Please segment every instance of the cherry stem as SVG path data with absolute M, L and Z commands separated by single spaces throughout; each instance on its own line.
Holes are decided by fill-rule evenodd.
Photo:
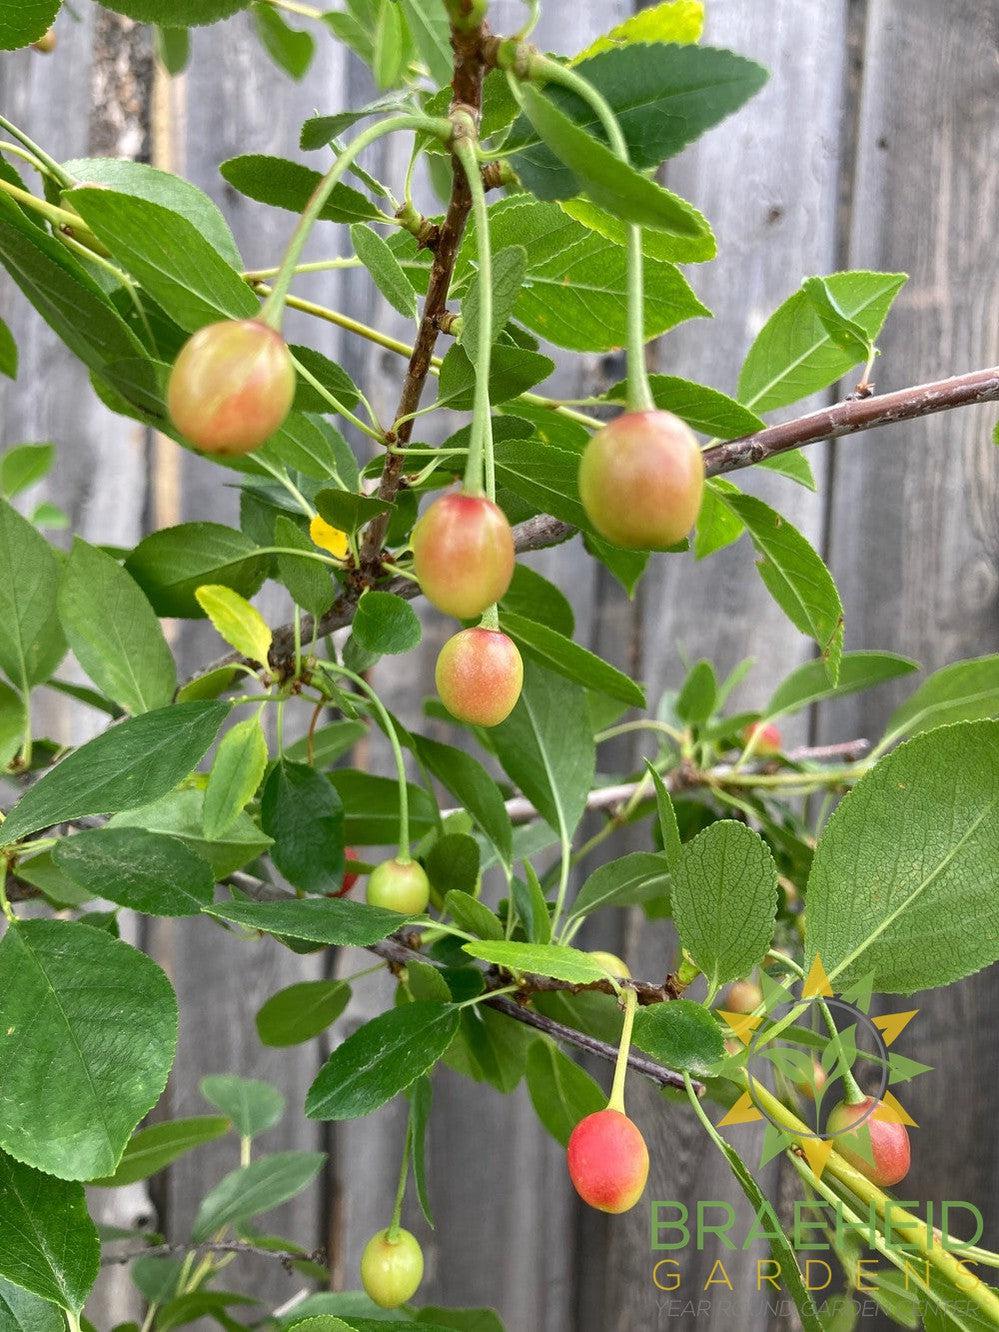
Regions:
M 363 677 L 338 663 L 323 661 L 316 664 L 327 672 L 347 678 L 360 689 L 370 701 L 377 713 L 392 748 L 398 778 L 399 798 L 399 815 L 398 860 L 405 863 L 411 859 L 410 846 L 408 787 L 404 758 L 396 729 L 391 717 L 374 690 Z
M 13 123 L 4 117 L 0 115 L 0 127 L 8 133 L 27 149 L 45 166 L 52 177 L 65 189 L 71 188 L 78 182 L 57 162 Z
M 404 1141 L 404 1147 L 400 1172 L 391 1220 L 386 1232 L 386 1238 L 389 1243 L 397 1241 L 401 1225 L 401 1215 L 408 1179 L 411 1144 L 414 1130 L 413 1121 L 413 1104 L 411 1100 Z
M 495 484 L 492 451 L 491 408 L 489 393 L 489 379 L 491 363 L 493 305 L 492 296 L 492 259 L 488 210 L 475 147 L 476 128 L 471 116 L 466 113 L 458 113 L 454 118 L 456 132 L 453 151 L 467 178 L 474 214 L 478 259 L 479 317 L 475 374 L 475 388 L 470 445 L 464 478 L 464 489 L 467 494 L 481 495 L 484 484 L 490 499 L 494 498 Z
M 631 223 L 628 234 L 628 309 L 627 406 L 632 411 L 654 410 L 655 406 L 645 361 L 645 329 L 642 230 L 640 226 Z M 603 127 L 612 150 L 624 163 L 631 165 L 627 143 L 618 120 L 610 104 L 596 88 L 574 70 L 538 53 L 532 53 L 528 62 L 529 75 L 532 81 L 557 83 L 575 93 L 592 109 Z
M 392 132 L 410 130 L 426 132 L 447 141 L 452 133 L 451 121 L 412 113 L 391 117 L 365 129 L 344 148 L 331 168 L 316 187 L 295 228 L 270 293 L 260 311 L 259 319 L 276 330 L 280 329 L 283 311 L 289 288 L 306 242 L 313 226 L 335 187 L 360 153 L 378 139 Z
M 607 1108 L 625 1114 L 624 1091 L 633 1027 L 637 1004 L 637 992 L 629 987 L 624 990 L 623 998 L 624 1008 L 624 1021 L 610 1098 Z
M 824 998 L 819 997 L 817 1002 L 830 1034 L 833 1045 L 837 1052 L 842 1071 L 842 1078 L 845 1089 L 844 1102 L 850 1106 L 856 1106 L 861 1104 L 867 1099 L 847 1063 L 842 1042 L 842 1035 L 835 1022 Z

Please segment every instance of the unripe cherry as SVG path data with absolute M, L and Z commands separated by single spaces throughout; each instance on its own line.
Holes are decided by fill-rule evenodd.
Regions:
M 746 980 L 741 980 L 733 983 L 724 996 L 723 1007 L 728 1011 L 741 1014 L 753 1014 L 763 1002 L 763 994 L 759 986 L 754 982 Z
M 830 1113 L 826 1126 L 827 1134 L 836 1135 L 833 1140 L 834 1149 L 868 1180 L 882 1188 L 894 1186 L 902 1181 L 908 1174 L 911 1162 L 910 1140 L 905 1125 L 876 1118 L 871 1112 L 880 1103 L 871 1097 L 866 1097 L 856 1104 L 840 1103 Z M 871 1161 L 860 1151 L 867 1148 L 866 1131 L 869 1135 Z M 862 1126 L 850 1128 L 861 1120 L 865 1121 Z
M 631 973 L 626 963 L 615 955 L 609 952 L 598 950 L 590 950 L 590 956 L 614 976 L 624 979 L 631 979 Z
M 774 723 L 755 722 L 748 725 L 742 731 L 742 742 L 747 745 L 753 740 L 754 752 L 761 756 L 774 756 L 780 754 L 782 747 L 782 738 L 780 730 Z
M 394 858 L 384 862 L 377 866 L 369 876 L 366 891 L 366 900 L 369 904 L 408 915 L 418 915 L 425 911 L 429 902 L 430 886 L 426 873 L 417 861 Z
M 287 345 L 279 333 L 259 320 L 221 321 L 198 330 L 183 346 L 171 371 L 168 388 L 168 406 L 171 420 L 183 436 L 205 452 L 219 454 L 244 454 L 260 446 L 281 427 L 291 408 L 296 386 L 295 368 Z
M 358 881 L 360 874 L 345 870 L 341 887 L 337 891 L 326 895 L 338 898 L 348 895 Z M 346 861 L 356 861 L 360 858 L 355 848 L 347 847 L 344 852 Z
M 445 643 L 438 657 L 435 670 L 435 679 L 439 695 L 447 710 L 458 720 L 483 727 L 496 726 L 507 718 L 518 701 L 523 686 L 523 663 L 518 648 L 507 635 L 498 630 L 479 627 L 460 631 Z
M 579 492 L 589 520 L 601 535 L 618 546 L 635 549 L 664 549 L 681 541 L 690 532 L 700 510 L 704 481 L 704 461 L 696 439 L 685 423 L 671 413 L 652 410 L 625 413 L 597 432 L 584 450 L 579 473 Z
M 639 1200 L 645 1188 L 649 1170 L 649 1155 L 643 1136 L 635 1124 L 623 1112 L 608 1108 L 585 1117 L 577 1124 L 570 1137 L 567 1152 L 569 1174 L 576 1191 L 587 1204 L 603 1212 L 618 1214 L 631 1209 Z
M 435 500 L 415 524 L 411 538 L 415 571 L 425 595 L 438 609 L 459 619 L 475 618 L 503 597 L 509 587 L 515 564 L 514 542 L 509 522 L 500 507 L 484 497 L 455 492 Z
M 399 1228 L 391 1239 L 387 1230 L 377 1232 L 366 1245 L 361 1258 L 360 1269 L 362 1284 L 369 1297 L 382 1308 L 392 1309 L 407 1303 L 419 1288 L 423 1276 L 424 1262 L 420 1244 L 409 1231 Z

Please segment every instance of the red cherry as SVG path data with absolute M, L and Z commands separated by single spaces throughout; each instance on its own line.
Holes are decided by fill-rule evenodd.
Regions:
M 515 564 L 514 542 L 509 522 L 498 506 L 488 499 L 455 492 L 445 495 L 432 503 L 414 526 L 412 534 L 414 569 L 425 595 L 438 609 L 459 619 L 472 619 L 501 599 L 509 587 Z
M 748 744 L 755 735 L 754 752 L 761 756 L 772 756 L 780 754 L 782 747 L 782 738 L 780 730 L 774 723 L 755 722 L 748 725 L 742 730 L 742 739 L 744 744 Z
M 704 480 L 704 466 L 701 451 L 691 430 L 677 417 L 663 410 L 625 413 L 597 432 L 584 450 L 579 473 L 579 492 L 587 515 L 598 532 L 616 545 L 636 549 L 663 549 L 680 542 L 690 531 L 700 511 Z
M 523 683 L 523 662 L 517 647 L 509 637 L 500 631 L 478 627 L 461 631 L 445 643 L 438 657 L 435 672 L 435 679 L 440 698 L 452 716 L 466 723 L 487 727 L 496 726 L 508 717 L 519 699 Z
M 598 1210 L 615 1214 L 627 1211 L 638 1202 L 644 1190 L 649 1172 L 649 1155 L 643 1136 L 635 1124 L 623 1113 L 609 1108 L 587 1116 L 576 1125 L 569 1140 L 567 1152 L 569 1174 L 576 1191 L 585 1202 Z
M 826 1133 L 836 1136 L 833 1141 L 834 1149 L 868 1180 L 882 1188 L 894 1186 L 907 1177 L 911 1162 L 910 1140 L 905 1125 L 873 1117 L 872 1111 L 881 1103 L 870 1097 L 866 1097 L 854 1106 L 842 1101 L 833 1109 L 827 1120 Z M 871 1161 L 861 1152 L 867 1148 L 867 1134 L 869 1134 Z
M 362 1283 L 369 1297 L 382 1308 L 396 1308 L 408 1302 L 419 1288 L 423 1276 L 424 1262 L 421 1247 L 415 1236 L 401 1227 L 391 1239 L 386 1229 L 376 1233 L 366 1245 L 362 1255 L 360 1267 Z
M 345 871 L 340 889 L 333 893 L 327 895 L 338 898 L 348 895 L 359 880 L 359 873 Z M 349 861 L 357 861 L 360 857 L 355 849 L 348 847 L 345 851 L 345 859 Z
M 295 369 L 288 346 L 278 332 L 257 320 L 224 321 L 199 329 L 183 346 L 171 371 L 168 389 L 168 408 L 173 423 L 184 436 L 204 452 L 222 454 L 244 454 L 260 446 L 280 428 L 289 413 L 295 393 Z

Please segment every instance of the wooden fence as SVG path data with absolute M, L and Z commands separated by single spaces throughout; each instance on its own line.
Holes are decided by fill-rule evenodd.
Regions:
M 661 344 L 660 366 L 731 390 L 743 352 L 769 312 L 808 275 L 852 266 L 907 271 L 912 275 L 889 320 L 875 377 L 884 390 L 999 362 L 999 169 L 997 15 L 989 0 L 711 0 L 706 40 L 758 58 L 772 70 L 771 84 L 724 132 L 711 134 L 668 166 L 668 181 L 710 216 L 719 237 L 720 258 L 691 276 L 716 318 L 680 329 Z M 428 1300 L 499 1308 L 511 1332 L 629 1332 L 658 1328 L 791 1328 L 787 1310 L 770 1311 L 754 1285 L 756 1252 L 726 1256 L 734 1289 L 699 1317 L 670 1310 L 652 1283 L 647 1209 L 610 1221 L 579 1210 L 569 1190 L 560 1149 L 539 1129 L 524 1090 L 506 1098 L 445 1073 L 439 1076 L 430 1147 L 437 1231 L 425 1235 Z M 819 495 L 768 475 L 757 486 L 826 553 L 844 596 L 848 646 L 906 651 L 929 667 L 999 649 L 999 459 L 990 438 L 995 412 L 976 408 L 812 450 Z M 248 150 L 295 157 L 299 125 L 312 112 L 362 103 L 370 92 L 364 70 L 329 42 L 302 83 L 292 84 L 265 62 L 243 15 L 219 29 L 196 31 L 190 70 L 173 84 L 153 76 L 148 34 L 82 0 L 59 20 L 59 49 L 48 59 L 27 51 L 0 59 L 0 107 L 60 159 L 97 152 L 143 157 L 188 174 L 226 209 L 248 266 L 276 262 L 290 218 L 237 197 L 218 177 L 218 162 Z M 323 1147 L 331 1158 L 322 1186 L 282 1209 L 272 1226 L 308 1244 L 328 1245 L 336 1288 L 356 1288 L 360 1246 L 388 1215 L 404 1121 L 395 1105 L 359 1123 L 328 1127 L 305 1121 L 301 1101 L 325 1050 L 322 1042 L 279 1053 L 258 1045 L 251 1015 L 281 985 L 317 975 L 329 959 L 297 956 L 275 945 L 243 945 L 200 923 L 156 923 L 138 939 L 171 973 L 183 1010 L 180 1052 L 163 1113 L 203 1112 L 196 1084 L 204 1073 L 231 1072 L 274 1079 L 289 1098 L 288 1118 L 266 1141 L 268 1149 Z M 225 474 L 101 408 L 83 371 L 5 280 L 0 305 L 22 348 L 19 384 L 0 383 L 2 444 L 54 439 L 60 463 L 38 494 L 61 505 L 86 538 L 123 545 L 174 521 L 237 515 Z M 656 559 L 634 603 L 570 546 L 536 558 L 573 599 L 580 640 L 648 682 L 651 699 L 679 682 L 683 661 L 709 655 L 724 672 L 748 654 L 758 663 L 743 689 L 747 705 L 764 700 L 773 682 L 810 653 L 756 580 L 746 542 L 699 566 L 689 559 Z M 992 1029 L 999 972 L 920 997 L 919 1057 L 938 1071 L 914 1084 L 910 1098 L 920 1129 L 908 1196 L 972 1200 L 996 1226 L 999 1162 L 993 1103 L 999 1059 Z M 648 1134 L 653 1160 L 649 1197 L 687 1201 L 733 1196 L 725 1167 L 689 1115 L 635 1081 L 631 1107 Z M 183 1238 L 206 1182 L 233 1166 L 231 1146 L 209 1147 L 171 1169 L 165 1184 L 95 1196 L 98 1215 L 119 1225 L 146 1221 Z M 396 396 L 401 363 L 391 354 L 317 325 L 295 328 L 344 364 L 388 415 Z M 632 11 L 631 0 L 548 0 L 539 42 L 572 50 Z M 377 668 L 376 682 L 405 721 L 417 720 L 445 625 L 431 616 L 420 652 Z M 838 739 L 877 734 L 896 698 L 890 688 L 819 710 L 793 738 Z M 358 271 L 315 277 L 316 298 L 393 331 L 400 322 Z M 671 930 L 633 920 L 622 937 L 592 936 L 624 952 L 636 975 L 660 975 L 672 954 Z M 124 1269 L 109 1268 L 88 1311 L 101 1332 L 142 1309 Z M 241 1259 L 238 1280 L 273 1305 L 294 1296 L 299 1284 L 274 1262 Z M 41 720 L 52 735 L 79 742 L 86 722 L 62 697 L 47 695 Z M 182 623 L 174 634 L 182 665 L 193 668 L 219 646 L 206 625 Z M 368 981 L 334 1035 L 337 1040 L 386 1001 L 389 985 Z M 575 392 L 621 373 L 616 358 L 559 373 L 558 385 Z M 680 1297 L 698 1302 L 715 1253 L 685 1255 Z M 524 9 L 514 0 L 496 0 L 495 26 L 512 30 Z M 398 181 L 405 166 L 396 145 L 383 150 L 382 178 Z M 765 1173 L 770 1197 L 791 1196 L 776 1165 Z M 623 744 L 608 760 L 625 768 L 641 751 Z M 335 253 L 334 229 L 326 227 L 313 254 Z M 383 765 L 386 756 L 375 742 L 365 761 Z M 336 972 L 356 970 L 357 958 L 340 956 Z

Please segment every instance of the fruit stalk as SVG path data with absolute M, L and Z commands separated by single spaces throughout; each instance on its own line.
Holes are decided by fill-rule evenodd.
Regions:
M 625 1114 L 624 1091 L 633 1027 L 637 1004 L 637 992 L 631 988 L 626 988 L 623 995 L 624 1017 L 622 1033 L 608 1107 Z

